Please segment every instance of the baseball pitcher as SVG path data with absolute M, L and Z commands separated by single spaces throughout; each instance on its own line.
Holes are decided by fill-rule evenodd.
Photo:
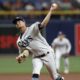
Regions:
M 21 17 L 16 17 L 13 21 L 13 22 L 16 26 L 16 28 L 20 30 L 21 33 L 19 37 L 18 38 L 17 43 L 19 50 L 19 54 L 20 52 L 19 56 L 16 57 L 17 61 L 20 63 L 24 61 L 25 57 L 28 57 L 29 55 L 29 50 L 32 54 L 32 59 L 33 69 L 32 76 L 32 80 L 39 80 L 40 72 L 43 65 L 44 64 L 47 68 L 51 76 L 52 80 L 63 80 L 63 78 L 58 74 L 56 70 L 54 56 L 53 57 L 54 52 L 53 50 L 49 45 L 42 35 L 41 36 L 40 30 L 46 26 L 50 19 L 52 11 L 53 11 L 57 8 L 57 4 L 53 5 L 55 4 L 52 4 L 50 10 L 45 18 L 42 22 L 36 22 L 29 27 L 26 25 L 25 20 Z M 54 65 L 53 63 L 54 61 Z

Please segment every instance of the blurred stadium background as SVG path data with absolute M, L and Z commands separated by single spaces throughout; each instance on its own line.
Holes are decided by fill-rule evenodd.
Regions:
M 18 32 L 15 27 L 12 23 L 13 18 L 16 16 L 23 16 L 28 24 L 29 25 L 35 22 L 36 21 L 42 21 L 45 16 L 47 13 L 49 9 L 51 4 L 54 2 L 58 3 L 59 7 L 58 10 L 54 11 L 52 15 L 51 19 L 48 25 L 46 26 L 49 26 L 42 31 L 43 36 L 47 39 L 48 43 L 51 44 L 52 40 L 56 37 L 58 32 L 61 31 L 70 39 L 72 45 L 72 49 L 70 55 L 70 72 L 80 72 L 80 0 L 0 0 L 0 74 L 5 73 L 31 73 L 32 69 L 31 58 L 27 59 L 27 61 L 26 61 L 20 65 L 19 63 L 18 65 L 15 59 L 16 55 L 18 55 L 18 50 L 16 45 L 16 41 Z M 46 71 L 44 67 L 42 71 L 42 72 L 46 73 Z M 61 66 L 61 71 L 63 71 L 63 66 Z M 61 64 L 63 65 L 63 60 Z

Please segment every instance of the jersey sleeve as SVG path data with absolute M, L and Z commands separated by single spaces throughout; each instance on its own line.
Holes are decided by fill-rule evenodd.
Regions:
M 18 46 L 19 54 L 22 52 L 22 49 L 19 47 Z
M 52 46 L 53 49 L 56 45 L 56 40 L 55 38 L 52 42 L 51 46 Z
M 22 50 L 18 45 L 17 43 L 18 51 L 19 55 L 22 51 Z
M 43 29 L 43 27 L 41 27 L 41 23 L 39 22 L 35 22 L 34 25 L 34 29 L 35 31 L 39 30 L 39 31 Z
M 67 46 L 67 53 L 70 53 L 71 49 L 71 44 L 69 40 L 67 38 L 66 42 Z
M 24 50 L 21 48 L 21 46 L 20 48 L 18 43 L 19 37 L 17 41 L 18 42 L 16 42 L 19 54 Z
M 36 24 L 39 29 L 41 29 L 41 23 L 39 22 L 34 23 Z

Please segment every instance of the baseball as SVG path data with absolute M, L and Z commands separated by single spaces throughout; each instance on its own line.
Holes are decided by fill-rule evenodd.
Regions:
M 59 6 L 55 3 L 53 3 L 52 6 L 57 8 Z

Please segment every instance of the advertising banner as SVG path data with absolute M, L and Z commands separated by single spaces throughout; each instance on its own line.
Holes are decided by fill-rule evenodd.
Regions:
M 18 49 L 17 51 L 16 41 L 18 36 L 16 34 L 17 31 L 16 31 L 15 27 L 0 27 L 0 54 L 3 53 L 17 53 Z
M 76 50 L 75 51 L 76 55 L 80 55 L 80 23 L 77 23 L 75 26 L 75 46 Z

